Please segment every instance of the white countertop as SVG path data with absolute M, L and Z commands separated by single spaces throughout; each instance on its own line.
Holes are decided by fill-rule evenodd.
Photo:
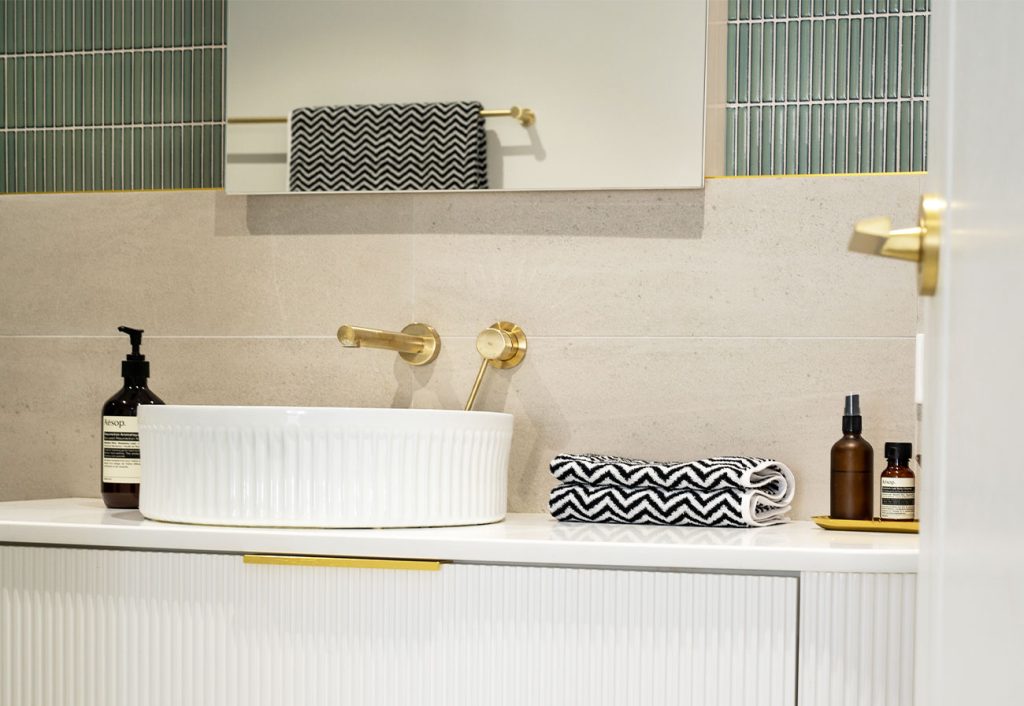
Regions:
M 545 514 L 510 514 L 504 522 L 479 526 L 443 528 L 334 530 L 218 527 L 163 523 L 144 519 L 137 510 L 107 510 L 99 499 L 68 498 L 47 500 L 0 502 L 0 543 L 54 545 L 194 552 L 254 553 L 423 559 L 483 563 L 545 564 L 602 567 L 760 571 L 917 572 L 918 542 L 917 535 L 826 531 L 807 521 L 756 529 L 707 528 L 558 523 Z

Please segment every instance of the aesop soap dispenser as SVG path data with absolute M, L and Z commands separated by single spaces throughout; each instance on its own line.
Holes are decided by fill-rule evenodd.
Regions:
M 846 396 L 842 426 L 843 436 L 831 448 L 830 501 L 830 515 L 833 519 L 872 520 L 874 502 L 873 481 L 873 447 L 861 437 L 862 425 L 858 394 L 851 394 Z
M 102 411 L 101 444 L 101 494 L 104 502 L 108 508 L 138 508 L 141 462 L 137 415 L 138 405 L 165 403 L 148 388 L 149 363 L 140 352 L 143 330 L 120 326 L 118 330 L 129 335 L 132 350 L 121 364 L 121 371 L 124 381 L 122 388 L 104 404 Z

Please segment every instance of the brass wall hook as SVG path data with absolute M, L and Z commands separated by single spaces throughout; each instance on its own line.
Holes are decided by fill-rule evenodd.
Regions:
M 479 334 L 476 343 L 477 349 L 483 358 L 464 411 L 471 411 L 488 366 L 500 369 L 506 369 L 518 366 L 525 357 L 527 346 L 526 334 L 516 323 L 501 321 L 493 324 Z
M 441 344 L 440 336 L 433 327 L 422 323 L 411 323 L 398 332 L 344 325 L 338 329 L 337 336 L 341 346 L 355 348 L 366 347 L 397 351 L 402 359 L 415 366 L 425 365 L 434 361 L 440 352 Z

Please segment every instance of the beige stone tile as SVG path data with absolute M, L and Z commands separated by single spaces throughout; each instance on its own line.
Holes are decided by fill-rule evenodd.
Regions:
M 699 238 L 704 208 L 704 190 L 655 190 L 569 191 L 424 193 L 414 194 L 414 233 L 464 234 L 567 235 L 610 236 L 618 238 Z
M 554 219 L 541 235 L 513 234 L 495 224 L 523 222 L 521 233 L 531 233 L 531 200 L 518 194 L 492 195 L 492 199 L 461 202 L 457 228 L 448 234 L 416 217 L 422 232 L 416 240 L 416 315 L 452 335 L 472 335 L 496 317 L 514 320 L 532 335 L 621 336 L 906 336 L 916 331 L 915 277 L 912 265 L 846 252 L 853 221 L 874 214 L 893 216 L 897 223 L 912 224 L 921 185 L 919 176 L 709 180 L 704 194 L 703 225 L 683 234 L 667 228 L 658 234 L 645 219 L 644 198 L 656 199 L 659 192 L 639 192 L 624 210 L 634 221 L 610 230 L 591 220 Z M 471 224 L 479 224 L 479 233 L 468 232 Z M 440 199 L 431 205 L 436 210 L 445 204 Z
M 546 465 L 557 452 L 597 452 L 661 459 L 691 458 L 722 453 L 772 456 L 789 464 L 798 476 L 796 518 L 828 511 L 828 451 L 839 434 L 843 394 L 854 389 L 862 394 L 866 437 L 880 450 L 885 440 L 913 440 L 912 341 L 900 340 L 730 339 L 534 339 L 520 369 L 488 372 L 476 409 L 512 412 L 516 417 L 510 475 L 510 510 L 541 512 L 552 483 Z M 332 339 L 154 339 L 149 350 L 152 389 L 168 403 L 429 407 L 462 408 L 479 363 L 471 338 L 447 339 L 436 365 L 413 369 L 386 351 L 344 350 Z M 111 339 L 0 337 L 0 500 L 98 494 L 98 424 L 102 403 L 117 391 L 123 346 Z
M 330 336 L 342 322 L 398 328 L 410 321 L 412 302 L 412 239 L 408 236 L 352 235 L 316 236 L 250 235 L 244 201 L 215 192 L 104 194 L 5 197 L 0 205 L 0 244 L 5 255 L 0 263 L 0 334 L 89 335 L 115 334 L 117 324 L 137 325 L 156 335 L 299 335 Z

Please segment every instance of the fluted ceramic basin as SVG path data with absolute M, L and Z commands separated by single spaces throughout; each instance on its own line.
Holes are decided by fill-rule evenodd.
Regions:
M 337 408 L 197 406 L 139 406 L 139 423 L 142 465 L 140 511 L 147 518 L 164 521 L 220 525 L 333 528 L 446 526 L 480 524 L 502 521 L 506 512 L 507 476 L 513 417 L 503 413 L 427 410 Z

